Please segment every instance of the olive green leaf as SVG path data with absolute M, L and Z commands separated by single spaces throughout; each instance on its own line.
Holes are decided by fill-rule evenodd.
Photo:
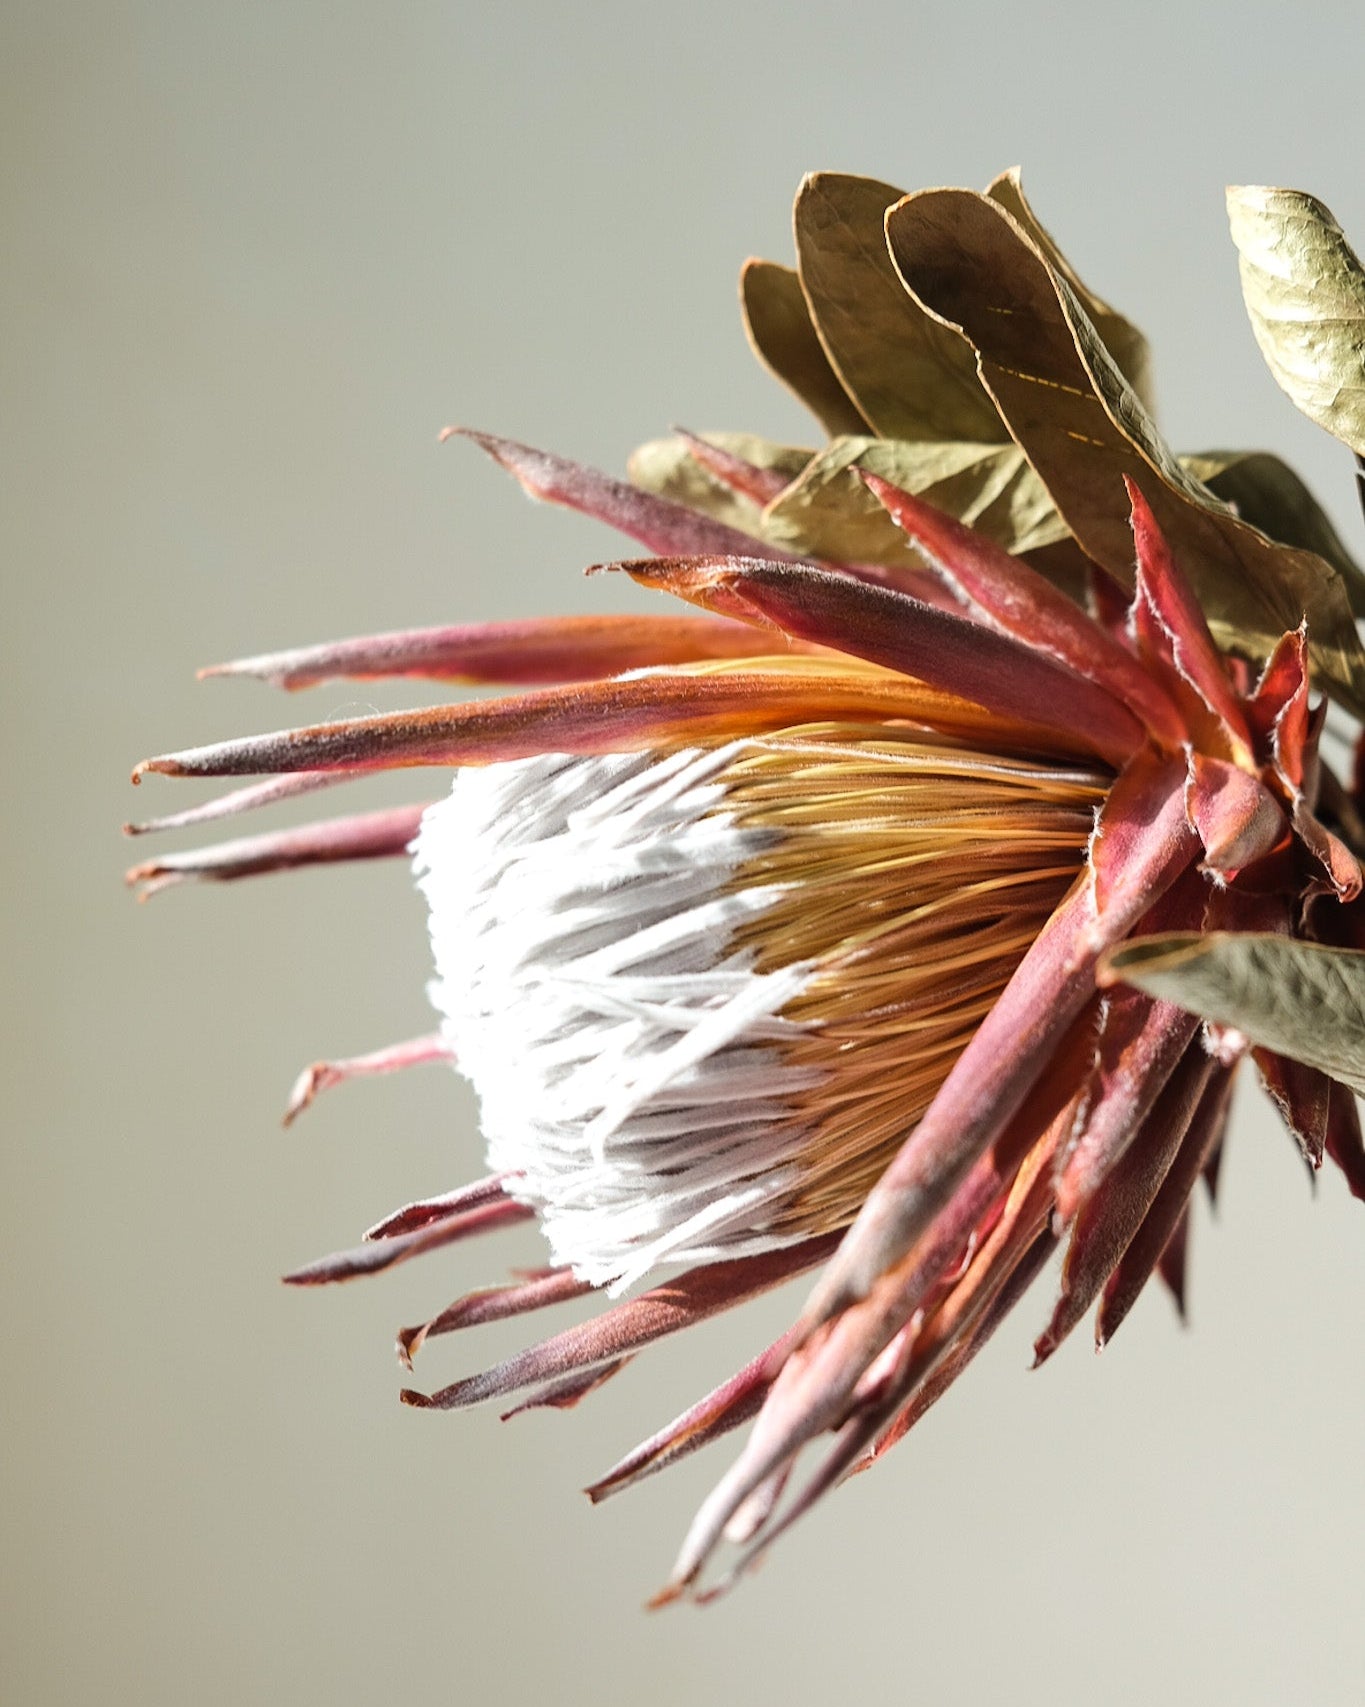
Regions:
M 761 539 L 764 535 L 763 506 L 733 489 L 707 470 L 693 455 L 684 438 L 673 436 L 644 443 L 630 455 L 627 474 L 637 487 L 677 502 Z M 789 483 L 802 473 L 817 455 L 813 450 L 774 443 L 755 435 L 739 432 L 709 432 L 701 436 L 710 443 L 762 469 L 778 471 Z
M 1205 935 L 1176 934 L 1136 939 L 1109 953 L 1102 974 L 1245 1034 L 1252 1043 L 1313 1066 L 1365 1095 L 1365 953 L 1309 943 L 1278 935 L 1216 933 Z
M 1210 451 L 1180 455 L 1181 464 L 1219 498 L 1233 507 L 1237 515 L 1280 543 L 1306 548 L 1324 559 L 1339 572 L 1356 618 L 1365 617 L 1365 574 L 1348 552 L 1324 510 L 1294 470 L 1273 453 L 1253 451 Z
M 858 408 L 845 391 L 816 334 L 796 270 L 765 260 L 749 259 L 740 273 L 740 298 L 746 336 L 758 359 L 810 409 L 829 435 L 865 432 L 868 427 Z
M 861 467 L 928 501 L 973 526 L 1012 552 L 1024 552 L 1067 539 L 1068 533 L 1047 492 L 1017 446 L 973 443 L 928 443 L 852 437 L 835 440 L 807 466 L 798 479 L 770 503 L 763 518 L 764 539 L 785 549 L 838 561 L 876 564 L 888 567 L 923 567 L 920 559 L 881 504 L 876 501 L 853 470 Z
M 844 388 L 877 435 L 905 440 L 1002 441 L 1009 436 L 977 379 L 974 355 L 957 333 L 931 317 L 907 295 L 888 256 L 884 224 L 885 211 L 900 199 L 901 191 L 874 179 L 831 173 L 808 175 L 798 191 L 793 216 L 800 280 L 819 339 Z
M 1238 249 L 1242 291 L 1256 339 L 1276 381 L 1301 411 L 1360 454 L 1365 456 L 1365 271 L 1327 207 L 1303 192 L 1259 186 L 1230 186 L 1226 195 L 1232 237 Z
M 1220 642 L 1255 658 L 1265 657 L 1283 633 L 1308 617 L 1313 660 L 1325 688 L 1359 714 L 1365 713 L 1365 659 L 1340 573 L 1316 552 L 1276 543 L 1238 516 L 1181 466 L 1104 345 L 1075 293 L 1009 213 L 985 196 L 962 190 L 930 190 L 905 198 L 886 219 L 891 252 L 906 286 L 926 308 L 965 335 L 977 352 L 980 377 L 1083 550 L 1127 585 L 1133 582 L 1133 549 L 1122 477 L 1135 479 L 1200 595 Z
M 1025 195 L 1018 166 L 1001 173 L 987 188 L 986 195 L 1006 209 L 1029 235 L 1047 262 L 1070 286 L 1123 375 L 1148 411 L 1154 412 L 1149 345 L 1139 329 L 1083 284 L 1046 228 L 1039 221 Z

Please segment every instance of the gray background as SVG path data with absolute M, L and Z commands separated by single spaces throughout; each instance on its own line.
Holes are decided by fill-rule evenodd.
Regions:
M 1043 1375 L 1024 1372 L 1048 1300 L 1036 1293 L 958 1390 L 885 1465 L 832 1499 L 740 1594 L 705 1615 L 639 1611 L 728 1447 L 594 1513 L 575 1489 L 774 1332 L 800 1292 L 655 1352 L 573 1415 L 431 1417 L 399 1410 L 391 1330 L 538 1251 L 532 1238 L 457 1252 L 330 1295 L 285 1293 L 275 1275 L 354 1236 L 386 1207 L 472 1176 L 479 1164 L 469 1096 L 441 1071 L 349 1088 L 284 1137 L 276 1120 L 294 1069 L 317 1054 L 367 1048 L 425 1029 L 423 920 L 399 865 L 169 895 L 140 910 L 120 890 L 122 818 L 187 803 L 195 791 L 154 779 L 136 796 L 125 776 L 145 752 L 403 700 L 404 694 L 329 687 L 290 703 L 253 684 L 193 684 L 192 666 L 264 647 L 424 621 L 629 605 L 630 593 L 576 573 L 615 545 L 598 527 L 530 505 L 470 447 L 433 442 L 451 418 L 519 435 L 619 469 L 630 446 L 673 422 L 806 435 L 804 417 L 748 358 L 733 282 L 747 253 L 789 256 L 789 198 L 806 168 L 860 169 L 904 184 L 979 183 L 1019 159 L 1037 206 L 1087 277 L 1150 331 L 1167 430 L 1184 447 L 1263 443 L 1300 464 L 1359 548 L 1348 460 L 1280 401 L 1245 328 L 1220 194 L 1226 179 L 1312 187 L 1365 243 L 1360 31 L 1357 7 L 1000 5 L 560 6 L 8 3 L 0 24 L 3 380 L 4 1173 L 1 1696 L 8 1703 L 458 1700 L 624 1704 L 729 1700 L 1356 1702 L 1361 1699 L 1365 1222 L 1334 1176 L 1311 1198 L 1288 1142 L 1248 1099 L 1239 1115 L 1218 1220 L 1199 1207 L 1188 1333 L 1154 1293 L 1098 1363 L 1080 1333 Z M 433 1385 L 515 1344 L 516 1332 L 433 1346 L 420 1373 Z

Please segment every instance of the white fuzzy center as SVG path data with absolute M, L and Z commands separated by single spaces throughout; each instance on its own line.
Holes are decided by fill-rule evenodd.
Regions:
M 414 849 L 415 872 L 428 904 L 436 972 L 429 992 L 460 1065 L 480 1097 L 490 1166 L 519 1176 L 515 1193 L 538 1209 L 555 1258 L 591 1281 L 624 1288 L 659 1262 L 738 1256 L 786 1241 L 766 1230 L 798 1180 L 793 1160 L 807 1134 L 789 1102 L 822 1076 L 787 1062 L 782 1044 L 800 1029 L 780 1015 L 810 977 L 806 963 L 759 975 L 733 940 L 738 927 L 764 913 L 781 891 L 734 884 L 739 868 L 773 843 L 768 831 L 739 827 L 725 812 L 721 773 L 741 745 L 715 749 L 589 758 L 554 755 L 460 771 L 448 798 L 427 810 Z

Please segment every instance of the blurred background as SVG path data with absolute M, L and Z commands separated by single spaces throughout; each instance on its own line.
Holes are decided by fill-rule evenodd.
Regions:
M 447 420 L 508 432 L 619 471 L 631 446 L 676 422 L 802 439 L 814 429 L 746 352 L 734 287 L 747 254 L 790 259 L 789 201 L 806 169 L 860 170 L 904 185 L 981 184 L 1012 162 L 1083 276 L 1149 332 L 1166 430 L 1182 449 L 1256 444 L 1295 462 L 1362 550 L 1348 455 L 1299 418 L 1268 379 L 1244 319 L 1221 195 L 1226 180 L 1310 187 L 1365 247 L 1360 20 L 1354 5 L 1270 4 L 725 6 L 395 5 L 9 0 L 0 17 L 3 415 L 4 1143 L 0 1698 L 9 1703 L 315 1703 L 406 1698 L 601 1704 L 846 1700 L 1353 1703 L 1361 1700 L 1365 1217 L 1333 1173 L 1311 1192 L 1288 1139 L 1249 1097 L 1236 1121 L 1217 1218 L 1198 1207 L 1188 1331 L 1155 1289 L 1100 1361 L 1081 1332 L 1038 1377 L 1026 1369 L 1049 1300 L 1035 1293 L 957 1390 L 883 1466 L 825 1503 L 743 1590 L 707 1613 L 641 1611 L 730 1444 L 594 1512 L 576 1490 L 777 1332 L 800 1288 L 649 1354 L 575 1413 L 427 1415 L 399 1409 L 391 1332 L 539 1251 L 533 1236 L 444 1253 L 357 1287 L 294 1294 L 276 1276 L 355 1237 L 385 1209 L 480 1171 L 471 1097 L 442 1069 L 341 1089 L 285 1135 L 278 1117 L 298 1067 L 426 1030 L 424 919 L 398 863 L 129 900 L 118 824 L 198 798 L 190 784 L 126 784 L 137 757 L 230 734 L 403 703 L 413 692 L 326 687 L 291 703 L 254 683 L 193 683 L 193 667 L 247 652 L 394 626 L 631 605 L 631 591 L 579 576 L 615 539 L 567 513 L 535 508 L 468 444 L 435 445 Z M 432 1345 L 418 1379 L 434 1386 L 519 1344 L 518 1326 Z

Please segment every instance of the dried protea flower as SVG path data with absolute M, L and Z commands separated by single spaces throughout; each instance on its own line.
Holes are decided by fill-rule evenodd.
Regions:
M 442 1409 L 522 1392 L 526 1405 L 573 1405 L 652 1341 L 822 1265 L 797 1324 L 593 1484 L 600 1499 L 756 1417 L 747 1445 L 697 1519 L 664 1598 L 695 1588 L 722 1538 L 742 1547 L 732 1577 L 832 1484 L 885 1452 L 958 1376 L 1060 1244 L 1059 1298 L 1034 1347 L 1042 1362 L 1091 1308 L 1103 1344 L 1155 1274 L 1182 1300 L 1189 1195 L 1216 1171 L 1234 1073 L 1248 1054 L 1313 1169 L 1328 1155 L 1365 1197 L 1365 1155 L 1353 1092 L 1365 1084 L 1361 786 L 1321 756 L 1329 697 L 1343 726 L 1365 708 L 1361 577 L 1302 484 L 1265 454 L 1175 457 L 1150 423 L 1145 344 L 1126 321 L 1084 289 L 1037 222 L 1011 172 L 980 195 L 817 175 L 796 201 L 797 271 L 751 261 L 742 281 L 754 346 L 836 437 L 818 452 L 735 434 L 676 435 L 639 452 L 630 485 L 510 441 L 470 434 L 534 494 L 610 521 L 654 554 L 610 566 L 705 613 L 557 619 L 391 634 L 249 659 L 217 670 L 299 687 L 331 677 L 402 676 L 499 684 L 517 694 L 226 742 L 149 760 L 137 772 L 269 778 L 143 829 L 203 822 L 383 768 L 456 767 L 447 799 L 243 839 L 138 867 L 146 886 L 409 853 L 430 910 L 440 1028 L 432 1037 L 308 1071 L 290 1113 L 337 1079 L 445 1058 L 461 1065 L 481 1095 L 490 1177 L 382 1220 L 361 1244 L 288 1277 L 305 1285 L 375 1271 L 442 1245 L 534 1216 L 550 1243 L 549 1267 L 461 1299 L 398 1339 L 405 1365 L 432 1336 L 602 1291 L 602 1311 L 497 1366 L 407 1402 Z M 1262 341 L 1291 324 L 1342 395 L 1355 347 L 1331 336 L 1362 273 L 1324 209 L 1283 192 L 1242 192 L 1233 209 Z M 826 1457 L 783 1503 L 797 1454 L 828 1432 Z

